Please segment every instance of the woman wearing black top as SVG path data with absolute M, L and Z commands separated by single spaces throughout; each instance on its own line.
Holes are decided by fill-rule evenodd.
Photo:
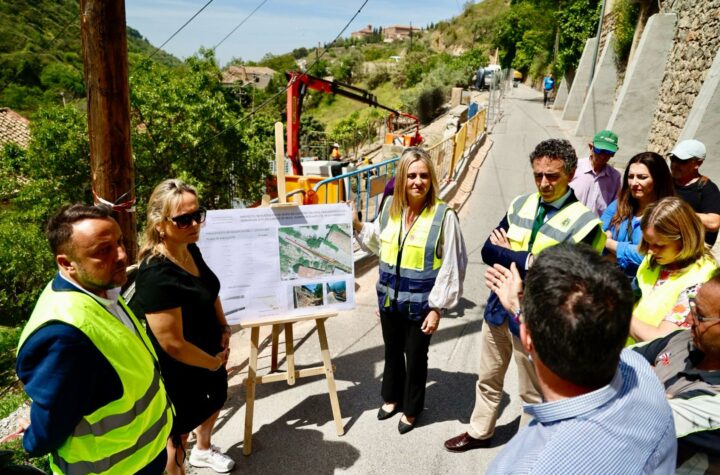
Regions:
M 192 466 L 209 467 L 219 472 L 227 472 L 233 468 L 234 462 L 210 443 L 214 424 L 227 397 L 227 373 L 225 368 L 229 352 L 230 331 L 218 296 L 221 283 L 206 265 L 196 244 L 199 238 L 200 225 L 205 221 L 206 210 L 199 207 L 196 190 L 180 180 L 170 179 L 162 182 L 155 188 L 148 203 L 147 222 L 140 257 L 141 262 L 136 279 L 136 292 L 130 304 L 137 315 L 147 319 L 150 337 L 158 354 L 161 370 L 168 393 L 176 409 L 176 414 L 171 439 L 168 443 L 168 456 L 167 473 L 173 475 L 185 473 L 183 465 L 184 448 L 190 431 L 195 431 L 198 442 L 188 458 Z

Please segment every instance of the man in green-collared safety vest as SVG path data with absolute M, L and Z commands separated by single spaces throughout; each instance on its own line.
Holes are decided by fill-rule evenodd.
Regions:
M 32 400 L 29 425 L 24 421 L 23 445 L 31 456 L 49 454 L 52 473 L 73 475 L 96 474 L 162 474 L 166 463 L 166 445 L 173 420 L 173 410 L 161 378 L 156 356 L 143 328 L 119 295 L 120 287 L 126 280 L 127 257 L 120 228 L 111 215 L 112 209 L 100 206 L 73 205 L 64 208 L 48 222 L 47 233 L 59 272 L 43 291 L 19 340 L 16 370 Z
M 481 252 L 483 261 L 489 265 L 499 264 L 507 268 L 515 265 L 523 278 L 536 255 L 546 248 L 565 242 L 589 244 L 601 253 L 606 237 L 597 216 L 578 200 L 569 186 L 577 165 L 577 154 L 568 140 L 550 139 L 539 143 L 529 157 L 537 192 L 519 196 L 513 200 L 498 227 L 492 231 Z M 518 368 L 520 398 L 526 405 L 541 402 L 541 395 L 534 368 L 519 340 L 519 308 L 514 316 L 507 313 L 495 294 L 491 292 L 484 313 L 484 322 L 481 332 L 479 377 L 476 388 L 476 401 L 467 432 L 447 440 L 444 445 L 450 452 L 463 452 L 471 449 L 489 447 L 499 410 L 505 376 L 512 353 Z M 529 422 L 524 413 L 521 423 Z

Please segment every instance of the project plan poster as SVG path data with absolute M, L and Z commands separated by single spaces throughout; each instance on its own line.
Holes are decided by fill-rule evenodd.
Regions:
M 280 316 L 306 315 L 329 310 L 346 310 L 354 308 L 354 268 L 352 246 L 351 208 L 345 204 L 320 205 L 220 210 L 208 211 L 206 223 L 201 235 L 199 246 L 206 262 L 217 275 L 221 283 L 220 298 L 229 323 L 234 324 L 267 320 Z

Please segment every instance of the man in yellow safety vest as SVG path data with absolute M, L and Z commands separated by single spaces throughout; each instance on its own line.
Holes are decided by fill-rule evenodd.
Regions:
M 587 243 L 601 253 L 606 238 L 598 217 L 577 199 L 569 185 L 577 166 L 577 154 L 568 140 L 550 139 L 538 144 L 530 156 L 537 192 L 516 197 L 497 228 L 493 230 L 482 250 L 483 261 L 489 265 L 500 264 L 507 268 L 515 265 L 523 278 L 538 252 L 562 242 Z M 496 295 L 491 292 L 485 309 L 481 337 L 480 371 L 476 389 L 476 400 L 468 431 L 444 442 L 445 449 L 452 452 L 464 452 L 471 449 L 489 447 L 494 431 L 502 394 L 505 374 L 512 354 L 514 354 L 518 370 L 520 398 L 527 404 L 540 402 L 541 394 L 533 366 L 519 339 L 519 315 L 509 315 L 500 303 Z
M 48 222 L 47 233 L 59 272 L 43 291 L 19 341 L 16 371 L 32 401 L 29 425 L 25 424 L 23 444 L 32 457 L 50 453 L 51 470 L 57 474 L 162 474 L 166 463 L 166 444 L 173 421 L 173 410 L 161 378 L 156 354 L 142 327 L 119 295 L 120 287 L 126 280 L 127 257 L 120 228 L 108 207 L 73 205 L 63 209 Z

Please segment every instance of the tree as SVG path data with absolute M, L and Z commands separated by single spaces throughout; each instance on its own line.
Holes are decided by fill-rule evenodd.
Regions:
M 241 119 L 246 112 L 235 99 L 229 89 L 223 88 L 220 82 L 220 74 L 211 51 L 203 51 L 200 56 L 189 58 L 181 70 L 170 70 L 154 63 L 137 70 L 131 80 L 131 103 L 133 130 L 133 149 L 135 157 L 138 196 L 146 198 L 157 183 L 168 177 L 180 177 L 190 181 L 198 187 L 203 202 L 210 208 L 231 208 L 234 198 L 253 201 L 260 197 L 264 177 L 268 170 L 267 157 L 248 146 L 244 129 L 248 124 Z

